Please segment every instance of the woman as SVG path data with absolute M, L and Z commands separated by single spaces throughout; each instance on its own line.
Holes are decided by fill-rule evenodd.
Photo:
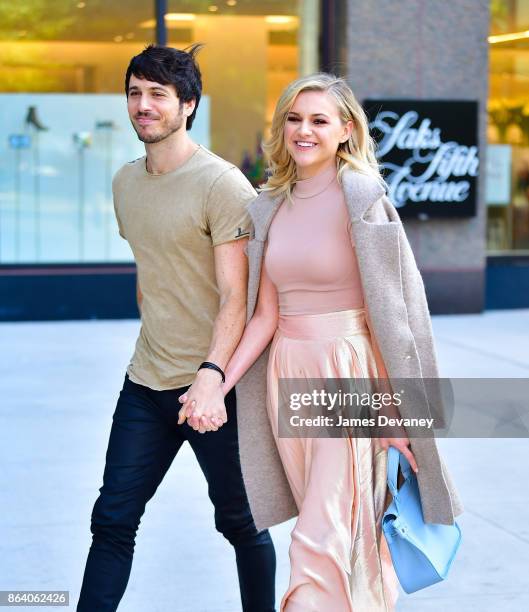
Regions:
M 225 392 L 237 384 L 239 439 L 242 469 L 256 526 L 263 528 L 290 517 L 297 509 L 299 516 L 292 533 L 290 584 L 280 609 L 286 612 L 357 612 L 394 609 L 397 593 L 396 579 L 380 525 L 386 502 L 386 450 L 389 444 L 401 449 L 417 472 L 425 521 L 450 524 L 462 509 L 432 439 L 413 439 L 413 453 L 405 431 L 381 440 L 361 438 L 282 438 L 278 431 L 278 378 L 417 378 L 438 376 L 429 317 L 422 282 L 396 211 L 385 195 L 364 113 L 345 81 L 331 75 L 319 74 L 297 80 L 288 86 L 278 102 L 266 150 L 269 160 L 270 177 L 249 209 L 254 225 L 254 235 L 248 246 L 249 264 L 248 325 L 226 371 Z M 432 398 L 418 393 L 400 408 L 403 416 L 416 416 Z M 265 349 L 273 338 L 266 366 L 266 408 L 268 423 L 263 418 Z

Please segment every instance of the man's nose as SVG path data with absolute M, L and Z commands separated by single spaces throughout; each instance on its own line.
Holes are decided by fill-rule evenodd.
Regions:
M 145 94 L 143 94 L 139 97 L 138 104 L 138 110 L 142 112 L 151 110 L 152 106 L 151 105 L 151 101 L 149 96 Z

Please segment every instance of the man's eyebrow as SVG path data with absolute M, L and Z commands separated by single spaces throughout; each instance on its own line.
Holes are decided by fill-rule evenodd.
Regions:
M 147 88 L 150 90 L 155 90 L 168 91 L 167 87 L 166 87 L 162 85 L 157 85 Z M 140 90 L 140 88 L 136 85 L 132 85 L 130 86 L 129 87 L 129 91 L 134 90 Z

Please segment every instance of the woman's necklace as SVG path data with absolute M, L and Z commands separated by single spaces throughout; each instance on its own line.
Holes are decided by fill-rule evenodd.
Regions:
M 317 193 L 306 196 L 302 196 L 294 193 L 295 192 L 292 192 L 292 196 L 298 199 L 308 199 L 313 198 L 321 194 L 326 191 L 335 180 L 336 178 L 337 177 L 333 176 L 331 181 L 320 191 L 317 192 Z

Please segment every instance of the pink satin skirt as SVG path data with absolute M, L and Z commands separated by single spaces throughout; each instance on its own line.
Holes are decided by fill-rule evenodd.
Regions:
M 281 604 L 281 612 L 373 612 L 394 610 L 398 594 L 397 580 L 381 526 L 382 516 L 388 501 L 386 478 L 386 452 L 377 441 L 366 438 L 278 438 L 278 378 L 326 378 L 377 377 L 377 362 L 372 348 L 364 308 L 316 315 L 297 315 L 281 316 L 269 357 L 267 408 L 280 456 L 300 514 L 293 530 L 289 553 L 291 566 L 290 584 Z

